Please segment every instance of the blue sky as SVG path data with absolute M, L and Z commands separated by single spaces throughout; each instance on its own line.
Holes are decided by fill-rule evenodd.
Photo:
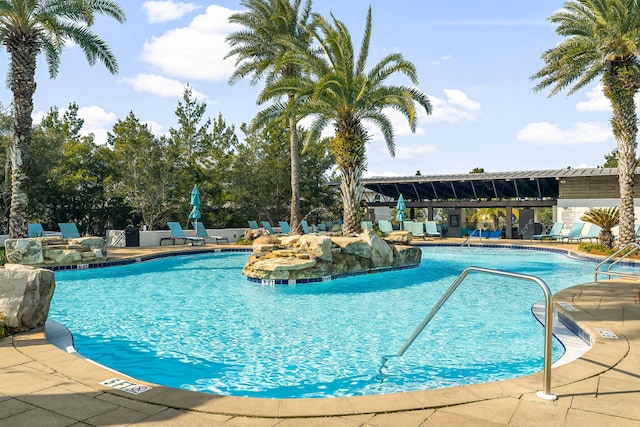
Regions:
M 412 134 L 403 118 L 390 115 L 396 126 L 396 156 L 392 159 L 380 134 L 375 131 L 368 149 L 368 176 L 410 176 L 419 171 L 424 175 L 466 173 L 479 166 L 490 172 L 601 166 L 605 155 L 616 147 L 609 125 L 610 109 L 597 82 L 569 98 L 565 93 L 548 98 L 548 92 L 534 93 L 530 77 L 543 66 L 541 54 L 560 41 L 547 17 L 563 6 L 564 1 L 548 0 L 543 2 L 454 0 L 449 2 L 426 0 L 314 0 L 314 10 L 325 15 L 332 13 L 349 26 L 355 45 L 359 48 L 368 6 L 372 7 L 373 19 L 369 66 L 391 52 L 399 52 L 416 65 L 420 82 L 418 87 L 430 97 L 434 113 L 428 117 L 421 111 L 416 134 Z M 240 9 L 240 1 L 201 1 L 181 2 L 173 1 L 120 1 L 127 14 L 127 22 L 123 24 L 101 16 L 94 30 L 108 43 L 118 58 L 121 72 L 113 77 L 100 63 L 90 68 L 78 47 L 71 46 L 65 50 L 58 78 L 50 81 L 43 55 L 38 58 L 34 116 L 37 122 L 52 105 L 63 109 L 75 101 L 85 122 L 84 133 L 94 132 L 97 141 L 104 141 L 113 124 L 131 111 L 159 135 L 176 126 L 175 110 L 187 82 L 198 97 L 208 104 L 207 116 L 216 117 L 220 112 L 229 124 L 234 124 L 241 139 L 240 124 L 249 121 L 260 108 L 254 101 L 260 87 L 243 82 L 229 87 L 228 80 L 235 61 L 223 58 L 228 50 L 224 37 L 235 29 L 228 22 L 228 15 Z M 0 101 L 5 106 L 11 103 L 11 92 L 6 88 L 0 92 Z M 8 56 L 5 49 L 0 54 L 0 68 L 6 73 Z M 400 78 L 392 83 L 411 84 L 407 79 Z

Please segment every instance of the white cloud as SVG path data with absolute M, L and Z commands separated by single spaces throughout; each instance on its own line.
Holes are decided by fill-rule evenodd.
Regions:
M 604 94 L 602 85 L 597 85 L 586 93 L 587 100 L 578 102 L 576 106 L 577 111 L 584 112 L 607 112 L 611 111 L 610 101 L 606 98 Z
M 412 144 L 408 147 L 402 146 L 396 146 L 396 158 L 398 159 L 417 160 L 417 158 L 431 154 L 437 152 L 438 150 L 436 146 L 432 144 Z
M 477 113 L 481 108 L 481 104 L 468 98 L 464 92 L 456 89 L 443 89 L 446 98 L 441 98 L 431 95 L 429 97 L 432 107 L 432 115 L 419 118 L 429 123 L 443 122 L 452 123 L 457 123 L 461 121 L 475 121 L 479 118 Z
M 93 133 L 95 137 L 94 141 L 98 144 L 106 144 L 107 140 L 107 134 L 111 129 L 117 120 L 117 115 L 114 113 L 105 111 L 104 109 L 98 106 L 88 106 L 78 108 L 78 116 L 84 120 L 83 126 L 80 132 L 80 135 L 85 136 Z
M 167 78 L 159 75 L 142 73 L 130 78 L 124 78 L 123 81 L 131 85 L 136 92 L 149 93 L 163 97 L 181 97 L 185 91 L 186 84 L 174 79 Z M 200 100 L 206 99 L 206 94 L 197 91 L 192 88 L 192 92 L 193 96 Z
M 150 120 L 146 120 L 148 121 L 143 121 L 142 124 L 147 125 L 150 129 L 154 135 L 158 136 L 167 135 L 168 133 L 165 128 L 164 126 L 157 122 Z
M 228 23 L 228 18 L 235 11 L 216 5 L 212 5 L 207 8 L 205 13 L 194 18 L 188 27 L 180 28 L 169 31 L 158 37 L 153 37 L 151 41 L 145 43 L 143 49 L 142 60 L 159 68 L 162 72 L 174 76 L 188 79 L 211 80 L 223 80 L 229 77 L 235 68 L 233 58 L 223 59 L 230 49 L 225 40 L 228 34 L 242 27 Z
M 142 8 L 146 14 L 148 22 L 153 23 L 161 23 L 181 18 L 184 15 L 200 8 L 201 7 L 193 3 L 185 3 L 168 0 L 169 1 L 146 1 L 142 4 Z
M 564 130 L 557 125 L 546 122 L 537 122 L 526 124 L 517 134 L 517 140 L 536 145 L 548 145 L 552 144 L 563 145 L 571 145 L 596 144 L 604 142 L 612 138 L 612 134 L 608 124 L 599 122 L 582 122 L 572 123 L 568 129 Z

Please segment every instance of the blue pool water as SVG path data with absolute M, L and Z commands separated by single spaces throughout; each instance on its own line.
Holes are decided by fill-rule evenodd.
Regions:
M 595 264 L 548 252 L 484 248 L 423 247 L 423 259 L 420 267 L 302 285 L 266 287 L 250 282 L 240 274 L 248 254 L 227 252 L 170 257 L 126 266 L 56 273 L 56 288 L 49 317 L 70 329 L 77 351 L 92 360 L 139 379 L 178 388 L 236 396 L 288 398 L 365 395 L 435 388 L 507 379 L 543 370 L 543 329 L 531 314 L 531 306 L 544 295 L 536 284 L 472 273 L 402 357 L 387 361 L 386 378 L 382 383 L 375 379 L 381 356 L 396 353 L 429 311 L 465 267 L 476 266 L 534 275 L 546 281 L 553 293 L 576 284 L 592 281 Z M 561 344 L 555 341 L 553 351 L 554 361 L 564 353 Z

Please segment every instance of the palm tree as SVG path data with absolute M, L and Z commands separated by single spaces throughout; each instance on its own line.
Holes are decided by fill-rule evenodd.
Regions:
M 48 66 L 50 77 L 55 78 L 58 73 L 61 55 L 66 43 L 70 40 L 82 49 L 90 65 L 94 65 L 97 60 L 102 61 L 110 73 L 117 73 L 118 68 L 116 60 L 106 43 L 90 30 L 96 14 L 105 14 L 123 23 L 125 19 L 124 11 L 115 3 L 108 0 L 2 0 L 0 4 L 0 39 L 10 55 L 9 84 L 13 93 L 14 131 L 11 151 L 12 181 L 11 207 L 9 225 L 9 239 L 27 236 L 27 221 L 28 199 L 24 186 L 27 179 L 28 163 L 28 151 L 31 140 L 33 98 L 36 88 L 35 75 L 37 55 L 44 52 Z
M 329 149 L 335 157 L 341 177 L 340 191 L 343 203 L 343 235 L 351 235 L 360 232 L 360 204 L 363 192 L 361 181 L 363 172 L 366 168 L 366 143 L 371 139 L 364 122 L 370 122 L 381 130 L 391 156 L 395 155 L 393 124 L 383 109 L 391 108 L 403 114 L 414 132 L 416 128 L 417 120 L 416 102 L 426 110 L 427 114 L 431 114 L 431 104 L 426 95 L 414 87 L 390 85 L 385 85 L 386 79 L 398 73 L 404 74 L 417 86 L 418 80 L 415 66 L 398 53 L 388 55 L 366 72 L 365 67 L 368 56 L 371 33 L 372 12 L 369 6 L 364 35 L 360 51 L 356 58 L 350 33 L 344 23 L 332 16 L 331 23 L 315 13 L 311 32 L 321 48 L 321 55 L 300 51 L 298 59 L 300 67 L 305 67 L 305 72 L 296 79 L 285 79 L 271 86 L 264 94 L 265 98 L 274 98 L 295 88 L 298 95 L 295 107 L 299 117 L 310 116 L 314 118 L 307 138 L 315 141 L 329 124 L 333 124 L 335 132 L 329 143 Z M 260 112 L 258 117 L 276 117 L 282 110 L 290 109 L 291 105 L 276 104 Z
M 598 237 L 599 243 L 603 246 L 609 249 L 613 247 L 614 239 L 612 228 L 619 224 L 620 213 L 618 207 L 612 207 L 608 208 L 592 208 L 581 216 L 581 221 L 589 222 L 602 228 Z
M 231 34 L 226 38 L 232 48 L 225 58 L 236 56 L 236 68 L 230 79 L 230 85 L 250 75 L 252 85 L 264 78 L 266 88 L 282 77 L 298 76 L 301 70 L 290 58 L 297 49 L 308 50 L 310 37 L 306 29 L 311 13 L 311 0 L 306 0 L 301 10 L 301 0 L 294 0 L 292 4 L 287 0 L 244 0 L 240 2 L 248 11 L 235 14 L 229 18 L 230 22 L 242 25 L 246 28 Z M 293 233 L 299 233 L 300 215 L 300 170 L 299 141 L 297 129 L 298 118 L 293 111 L 283 118 L 288 118 L 290 144 L 291 184 L 290 225 Z M 295 95 L 292 91 L 286 94 L 290 102 L 294 101 Z M 255 122 L 255 126 L 267 124 Z M 258 103 L 266 101 L 260 97 Z
M 621 245 L 635 241 L 634 220 L 634 180 L 637 163 L 636 154 L 637 117 L 634 96 L 640 88 L 640 65 L 638 59 L 640 44 L 640 6 L 637 0 L 572 0 L 566 2 L 561 10 L 553 14 L 548 20 L 557 25 L 556 33 L 567 38 L 541 56 L 547 65 L 531 77 L 540 81 L 535 87 L 536 92 L 551 86 L 550 97 L 567 88 L 569 94 L 574 94 L 597 78 L 601 78 L 605 95 L 611 103 L 613 110 L 611 121 L 613 133 L 617 141 L 617 154 L 620 194 L 620 233 L 619 240 Z

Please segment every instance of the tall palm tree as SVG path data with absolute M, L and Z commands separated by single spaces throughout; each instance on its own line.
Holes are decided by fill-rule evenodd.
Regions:
M 116 3 L 106 0 L 1 0 L 0 5 L 0 39 L 10 56 L 9 85 L 13 93 L 14 131 L 11 151 L 12 181 L 11 210 L 9 224 L 9 238 L 16 238 L 27 236 L 27 222 L 28 198 L 24 190 L 24 186 L 28 177 L 28 151 L 31 140 L 33 98 L 36 88 L 35 75 L 37 55 L 44 52 L 48 66 L 50 77 L 55 78 L 58 72 L 62 52 L 67 42 L 71 41 L 82 49 L 89 64 L 94 65 L 97 60 L 101 61 L 111 73 L 117 73 L 118 67 L 115 57 L 105 42 L 90 30 L 96 14 L 105 14 L 123 23 L 125 19 L 125 13 Z
M 302 70 L 290 59 L 297 49 L 307 50 L 311 41 L 306 27 L 311 15 L 311 0 L 306 0 L 301 9 L 301 0 L 265 0 L 242 0 L 241 3 L 248 11 L 235 14 L 230 17 L 230 22 L 242 25 L 246 28 L 230 34 L 226 39 L 232 48 L 225 58 L 236 55 L 236 68 L 230 79 L 230 85 L 250 75 L 252 85 L 264 79 L 267 87 L 282 77 L 297 76 Z M 291 111 L 283 118 L 288 119 L 290 144 L 291 186 L 290 225 L 293 233 L 299 232 L 300 216 L 300 171 L 299 140 L 297 130 L 298 119 L 295 112 Z M 292 91 L 286 94 L 290 102 L 294 101 L 295 95 Z M 258 103 L 266 101 L 260 97 Z
M 613 133 L 617 141 L 617 154 L 620 194 L 620 232 L 619 241 L 621 245 L 635 241 L 634 220 L 634 182 L 637 163 L 636 154 L 637 117 L 634 96 L 640 88 L 640 65 L 638 59 L 640 44 L 640 5 L 638 0 L 572 0 L 565 3 L 562 9 L 552 15 L 548 20 L 557 25 L 556 32 L 567 39 L 543 53 L 542 58 L 547 65 L 531 77 L 540 81 L 535 87 L 536 92 L 551 86 L 550 96 L 568 88 L 568 94 L 574 94 L 597 78 L 601 78 L 605 95 L 611 103 L 613 111 L 611 122 Z
M 427 96 L 416 88 L 407 86 L 385 85 L 385 80 L 398 73 L 405 74 L 415 86 L 419 83 L 415 66 L 399 53 L 387 55 L 367 72 L 365 68 L 368 57 L 371 34 L 372 12 L 369 6 L 360 53 L 356 56 L 351 36 L 345 24 L 333 17 L 330 22 L 315 13 L 311 32 L 321 48 L 321 55 L 301 51 L 298 60 L 301 67 L 306 67 L 306 72 L 296 79 L 284 80 L 271 86 L 265 96 L 272 98 L 295 87 L 298 95 L 295 109 L 299 117 L 310 116 L 314 118 L 307 138 L 315 140 L 329 124 L 333 124 L 335 133 L 329 143 L 330 150 L 335 157 L 341 177 L 340 191 L 343 203 L 343 235 L 351 235 L 360 232 L 361 202 L 363 191 L 361 179 L 366 166 L 366 143 L 372 138 L 364 125 L 369 122 L 381 130 L 391 155 L 395 156 L 395 148 L 393 124 L 383 109 L 391 108 L 403 114 L 414 132 L 417 124 L 417 102 L 425 109 L 427 114 L 431 114 L 431 105 Z M 291 105 L 275 104 L 259 113 L 259 117 L 277 116 L 282 109 L 289 109 Z

